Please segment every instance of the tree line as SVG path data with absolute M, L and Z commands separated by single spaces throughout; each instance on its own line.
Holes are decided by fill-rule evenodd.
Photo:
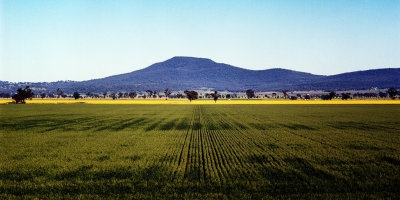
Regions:
M 278 96 L 277 93 L 272 93 L 271 96 L 265 94 L 264 98 L 281 98 L 293 100 L 301 99 L 308 100 L 312 98 L 319 98 L 323 100 L 341 99 L 345 100 L 353 98 L 375 98 L 385 98 L 389 97 L 393 99 L 400 95 L 400 91 L 394 88 L 389 88 L 386 92 L 372 93 L 359 93 L 359 92 L 352 94 L 347 92 L 339 94 L 334 91 L 332 91 L 326 94 L 318 95 L 311 96 L 310 94 L 300 95 L 302 94 L 293 95 L 289 95 L 289 90 L 281 90 L 282 96 Z M 161 95 L 159 91 L 147 90 L 145 92 L 140 98 L 164 98 L 168 101 L 168 98 L 187 98 L 190 102 L 194 100 L 199 99 L 199 95 L 197 91 L 191 90 L 186 90 L 182 93 L 178 93 L 172 96 L 172 91 L 168 88 L 166 88 Z M 0 96 L 2 98 L 12 98 L 17 104 L 20 103 L 24 104 L 26 99 L 32 99 L 35 95 L 29 86 L 26 86 L 24 89 L 20 88 L 17 90 L 16 94 L 12 95 L 1 93 Z M 114 99 L 129 98 L 133 99 L 138 97 L 139 93 L 135 91 L 128 92 L 124 92 L 112 93 L 105 92 L 101 94 L 90 93 L 90 91 L 84 95 L 89 98 L 104 98 L 108 97 Z M 79 92 L 75 91 L 71 96 L 67 95 L 63 92 L 61 88 L 57 88 L 56 95 L 52 94 L 48 94 L 42 93 L 39 96 L 42 98 L 50 97 L 48 98 L 61 98 L 72 97 L 76 99 L 82 98 L 82 96 Z M 229 99 L 237 97 L 234 95 L 228 94 L 222 95 L 216 91 L 212 93 L 205 93 L 203 98 L 212 98 L 216 102 L 221 97 Z M 249 99 L 256 98 L 256 94 L 254 90 L 249 89 L 244 92 L 248 100 Z

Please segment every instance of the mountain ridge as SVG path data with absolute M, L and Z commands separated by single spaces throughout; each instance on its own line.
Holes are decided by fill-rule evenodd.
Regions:
M 257 91 L 279 91 L 284 89 L 293 91 L 296 90 L 356 90 L 369 89 L 373 87 L 381 88 L 396 87 L 400 87 L 400 68 L 391 68 L 364 70 L 349 72 L 333 75 L 316 75 L 311 73 L 303 72 L 280 68 L 274 68 L 262 70 L 252 70 L 238 67 L 223 63 L 219 63 L 207 58 L 203 58 L 176 56 L 167 60 L 155 63 L 145 68 L 130 72 L 101 78 L 82 81 L 66 81 L 29 83 L 36 91 L 51 92 L 59 87 L 65 92 L 70 93 L 77 91 L 85 93 L 90 92 L 94 93 L 131 91 L 132 90 L 138 91 L 153 90 L 162 91 L 167 87 L 175 91 L 179 90 L 192 89 L 198 90 L 205 89 L 235 91 L 244 91 L 250 88 Z M 13 92 L 23 83 L 13 83 L 0 81 L 0 92 Z

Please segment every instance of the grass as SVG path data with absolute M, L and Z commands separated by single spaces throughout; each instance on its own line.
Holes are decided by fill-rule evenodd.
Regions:
M 399 198 L 400 175 L 400 105 L 167 105 L 125 105 L 51 104 L 29 105 L 0 105 L 0 199 L 7 199 L 149 199 L 300 199 L 354 199 Z

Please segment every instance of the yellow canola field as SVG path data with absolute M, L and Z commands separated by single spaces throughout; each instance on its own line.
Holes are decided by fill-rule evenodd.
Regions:
M 109 99 L 80 99 L 76 100 L 72 99 L 33 99 L 25 101 L 28 104 L 82 104 L 80 103 L 89 104 L 167 104 L 208 105 L 217 105 L 221 104 L 225 105 L 230 104 L 230 105 L 243 104 L 284 104 L 292 104 L 294 105 L 299 104 L 303 105 L 314 104 L 376 104 L 400 104 L 400 100 L 382 100 L 370 99 L 342 100 L 338 99 L 332 100 L 304 100 L 264 99 L 240 99 L 230 100 L 222 99 L 217 101 L 216 103 L 212 100 L 195 100 L 191 102 L 186 99 L 167 99 L 169 100 L 161 99 L 119 99 L 115 100 Z M 8 104 L 14 101 L 10 99 L 0 99 L 0 104 Z

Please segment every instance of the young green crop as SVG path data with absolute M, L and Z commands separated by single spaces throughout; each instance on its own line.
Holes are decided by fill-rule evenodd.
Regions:
M 111 198 L 134 199 L 244 199 L 293 198 L 297 199 L 390 198 L 395 199 L 399 197 L 400 171 L 400 105 L 94 105 L 77 104 L 73 105 L 0 105 L 0 199 L 22 198 L 59 199 L 107 199 Z

